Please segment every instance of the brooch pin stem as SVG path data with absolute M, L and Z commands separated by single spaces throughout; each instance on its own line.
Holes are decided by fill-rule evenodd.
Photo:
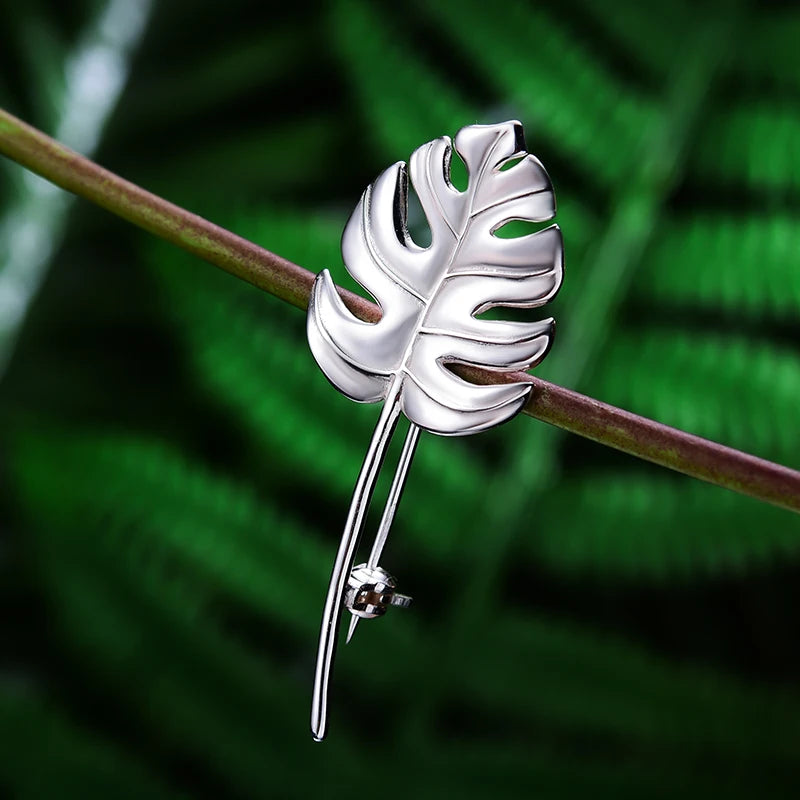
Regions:
M 384 458 L 401 413 L 400 402 L 400 381 L 394 381 L 387 396 L 358 477 L 344 529 L 333 567 L 323 612 L 317 657 L 312 699 L 311 730 L 315 740 L 322 741 L 327 733 L 327 704 L 330 676 L 338 638 L 338 630 L 345 598 L 354 563 L 355 554 L 367 511 Z
M 401 499 L 402 494 L 419 439 L 420 428 L 412 422 L 409 427 L 384 510 L 374 542 L 366 565 L 368 569 L 378 568 L 378 564 Z M 346 643 L 350 642 L 361 617 L 353 613 L 350 623 Z

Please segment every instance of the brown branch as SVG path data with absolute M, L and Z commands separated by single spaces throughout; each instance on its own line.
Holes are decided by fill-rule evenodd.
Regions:
M 315 274 L 127 181 L 83 157 L 0 108 L 0 152 L 62 188 L 95 203 L 109 211 L 301 309 L 306 309 Z M 504 375 L 478 369 L 463 369 L 463 374 L 476 382 L 491 383 L 524 380 L 533 384 L 532 394 L 524 410 L 526 414 L 576 434 L 671 469 L 800 513 L 800 472 L 788 468 L 641 417 L 521 372 Z M 338 291 L 351 311 L 365 321 L 377 321 L 381 311 L 372 303 L 342 288 Z

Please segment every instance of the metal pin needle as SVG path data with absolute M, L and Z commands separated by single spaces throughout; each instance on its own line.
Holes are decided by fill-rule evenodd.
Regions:
M 400 501 L 409 469 L 414 455 L 419 438 L 420 428 L 412 422 L 406 436 L 382 517 L 367 564 L 368 568 L 373 568 L 377 567 Z M 354 614 L 351 618 L 347 636 L 346 643 L 349 643 L 357 627 L 360 617 Z

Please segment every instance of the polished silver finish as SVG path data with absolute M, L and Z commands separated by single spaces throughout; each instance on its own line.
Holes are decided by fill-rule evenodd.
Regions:
M 403 447 L 377 533 L 366 565 L 371 568 L 377 567 L 402 495 L 403 490 L 419 438 L 420 430 L 418 426 L 411 423 Z M 351 618 L 347 636 L 346 643 L 351 641 L 361 616 L 354 614 Z
M 413 601 L 411 597 L 397 593 L 395 579 L 380 567 L 370 567 L 367 563 L 356 566 L 351 572 L 344 598 L 344 606 L 357 618 L 376 618 L 384 615 L 389 605 L 401 607 L 409 607 Z
M 530 391 L 530 384 L 523 382 L 489 386 L 467 383 L 445 367 L 452 362 L 504 370 L 528 369 L 544 358 L 550 343 L 554 320 L 530 323 L 477 319 L 475 315 L 497 306 L 537 307 L 549 301 L 559 289 L 562 275 L 562 243 L 557 225 L 519 238 L 503 239 L 492 234 L 511 220 L 545 221 L 554 217 L 555 203 L 550 181 L 538 159 L 525 153 L 521 124 L 511 121 L 502 125 L 465 127 L 456 135 L 455 148 L 466 164 L 470 179 L 466 192 L 459 192 L 449 180 L 452 143 L 446 136 L 421 146 L 410 158 L 410 176 L 432 232 L 431 246 L 423 249 L 412 241 L 407 228 L 408 173 L 402 161 L 385 170 L 364 193 L 345 229 L 341 248 L 349 273 L 379 302 L 384 316 L 374 325 L 357 319 L 344 307 L 327 269 L 318 274 L 311 296 L 308 319 L 308 337 L 315 359 L 331 382 L 352 399 L 369 403 L 383 399 L 395 382 L 402 385 L 401 407 L 406 416 L 421 428 L 444 435 L 461 435 L 476 432 L 505 421 L 520 410 Z M 522 157 L 519 163 L 504 171 L 506 162 Z
M 324 608 L 318 650 L 312 701 L 311 728 L 315 740 L 321 741 L 327 732 L 327 699 L 332 664 L 338 637 L 338 631 L 346 585 L 353 567 L 355 551 L 378 473 L 400 414 L 399 387 L 387 397 L 358 477 L 341 541 L 336 555 Z
M 366 323 L 353 316 L 343 304 L 327 269 L 318 274 L 310 298 L 307 326 L 310 347 L 325 376 L 345 395 L 360 402 L 386 401 L 359 478 L 334 567 L 323 616 L 312 710 L 312 732 L 318 740 L 325 736 L 327 693 L 339 619 L 367 506 L 384 453 L 401 410 L 412 423 L 368 565 L 374 570 L 388 534 L 417 443 L 418 428 L 442 435 L 463 435 L 478 432 L 507 420 L 521 410 L 532 388 L 528 382 L 476 386 L 447 369 L 451 363 L 479 366 L 498 371 L 525 370 L 539 363 L 549 350 L 554 324 L 552 318 L 530 323 L 480 319 L 478 315 L 496 306 L 533 308 L 551 301 L 561 285 L 563 269 L 562 240 L 557 225 L 516 239 L 494 235 L 508 221 L 544 222 L 555 216 L 555 199 L 549 179 L 540 162 L 526 151 L 520 122 L 496 124 L 463 127 L 455 137 L 455 149 L 467 167 L 468 187 L 461 192 L 450 182 L 451 140 L 445 136 L 421 146 L 411 156 L 409 168 L 401 161 L 388 168 L 365 190 L 344 231 L 341 250 L 349 273 L 378 301 L 383 313 L 379 323 Z M 407 227 L 408 175 L 431 228 L 431 245 L 422 248 L 413 241 Z
M 403 448 L 393 480 L 375 540 L 367 562 L 369 567 L 376 567 L 381 555 L 400 501 L 408 472 L 410 468 L 419 438 L 420 430 L 418 426 L 411 424 L 404 442 Z

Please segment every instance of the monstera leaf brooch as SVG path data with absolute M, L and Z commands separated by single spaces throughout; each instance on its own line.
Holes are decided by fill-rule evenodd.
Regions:
M 473 434 L 508 420 L 521 410 L 532 388 L 529 382 L 477 385 L 460 378 L 448 365 L 461 364 L 497 371 L 526 370 L 542 361 L 548 350 L 555 326 L 552 318 L 533 323 L 483 319 L 479 315 L 496 306 L 532 308 L 548 303 L 559 290 L 563 272 L 562 238 L 557 225 L 517 238 L 499 238 L 495 232 L 509 221 L 545 222 L 555 215 L 555 199 L 549 177 L 536 157 L 526 152 L 521 123 L 512 121 L 495 125 L 473 125 L 462 128 L 455 137 L 455 149 L 467 168 L 468 186 L 460 192 L 449 179 L 453 145 L 447 135 L 423 145 L 412 154 L 409 166 L 400 161 L 387 169 L 364 191 L 343 232 L 342 253 L 348 272 L 378 301 L 383 315 L 377 323 L 362 322 L 346 309 L 327 270 L 318 274 L 311 294 L 307 322 L 308 341 L 317 363 L 333 385 L 354 401 L 385 402 L 360 472 L 332 572 L 322 618 L 312 705 L 311 727 L 314 738 L 321 741 L 326 733 L 329 683 L 343 607 L 352 614 L 348 642 L 359 620 L 383 615 L 389 606 L 408 606 L 412 599 L 398 593 L 394 579 L 378 565 L 421 431 L 450 436 Z M 410 425 L 368 562 L 354 566 L 355 553 L 375 483 L 401 412 L 409 419 Z M 422 248 L 412 240 L 407 225 L 408 173 L 431 230 L 431 245 Z

